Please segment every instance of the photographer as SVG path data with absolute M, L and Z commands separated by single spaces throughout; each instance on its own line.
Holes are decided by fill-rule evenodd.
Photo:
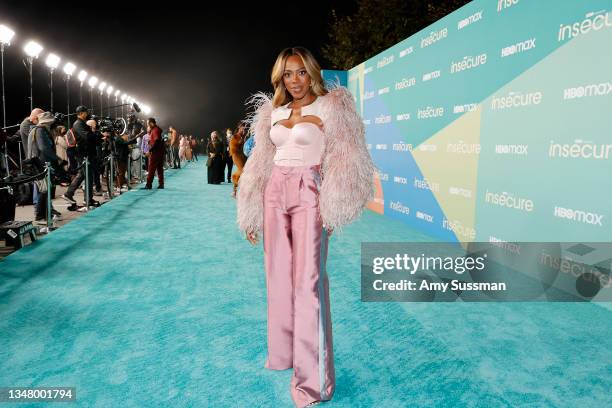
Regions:
M 100 166 L 101 152 L 102 136 L 97 127 L 97 122 L 93 119 L 89 119 L 86 123 L 92 130 L 89 136 L 88 145 L 88 156 L 91 164 L 90 168 L 93 174 L 93 179 L 96 193 L 100 195 L 102 188 L 100 178 L 101 173 Z
M 30 130 L 27 142 L 27 159 L 37 158 L 43 164 L 48 161 L 57 169 L 62 161 L 58 157 L 55 152 L 55 147 L 51 135 L 51 127 L 55 122 L 55 117 L 49 112 L 44 112 L 37 116 L 37 125 Z M 38 225 L 42 225 L 46 224 L 47 214 L 47 192 L 39 189 L 39 183 L 34 183 L 33 199 L 35 210 L 35 219 L 34 224 Z M 56 210 L 52 209 L 53 215 L 60 215 Z M 52 186 L 47 184 L 46 189 L 52 189 Z
M 19 133 L 21 137 L 22 143 L 22 153 L 23 157 L 28 157 L 28 140 L 31 129 L 35 127 L 38 123 L 38 116 L 45 112 L 39 108 L 34 108 L 31 113 L 30 116 L 25 118 L 20 125 L 19 129 Z
M 91 139 L 95 137 L 91 129 L 85 122 L 89 116 L 87 107 L 83 106 L 79 106 L 76 111 L 78 117 L 73 126 L 74 135 L 77 142 L 77 146 L 76 155 L 79 166 L 77 174 L 73 179 L 65 194 L 61 195 L 63 199 L 75 205 L 74 194 L 84 180 L 86 171 L 83 161 L 89 155 L 89 143 Z M 88 206 L 100 206 L 99 202 L 93 200 L 93 171 L 89 171 L 88 190 L 89 203 L 85 204 Z
M 110 162 L 109 158 L 111 155 L 116 156 L 114 138 L 114 133 L 108 130 L 109 129 L 104 129 L 101 133 L 102 139 L 100 149 L 101 147 L 100 159 L 102 166 L 101 174 L 103 175 L 107 187 L 108 197 L 110 197 L 111 188 L 110 169 Z
M 129 146 L 135 144 L 138 138 L 142 136 L 144 133 L 142 124 L 136 120 L 136 116 L 132 113 L 128 117 L 128 121 L 127 134 L 120 136 L 114 138 L 117 166 L 118 169 L 117 174 L 117 186 L 121 192 L 124 183 L 129 184 L 131 176 L 129 173 L 126 180 L 127 162 L 130 158 L 130 153 Z
M 135 113 L 131 112 L 128 116 L 127 129 L 127 133 L 130 139 L 136 138 L 144 134 L 143 130 L 144 126 L 142 122 L 137 119 Z

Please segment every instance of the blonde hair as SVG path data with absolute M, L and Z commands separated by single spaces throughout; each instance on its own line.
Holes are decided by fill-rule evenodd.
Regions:
M 301 58 L 308 74 L 311 80 L 311 89 L 314 94 L 318 96 L 322 96 L 328 93 L 324 85 L 320 66 L 312 54 L 306 48 L 300 47 L 290 47 L 285 49 L 280 52 L 273 67 L 271 77 L 271 81 L 274 88 L 274 95 L 272 101 L 274 108 L 291 102 L 293 98 L 286 88 L 283 81 L 283 76 L 287 58 L 296 55 Z

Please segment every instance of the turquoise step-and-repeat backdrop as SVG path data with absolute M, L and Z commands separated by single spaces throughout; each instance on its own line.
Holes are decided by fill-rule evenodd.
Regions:
M 612 0 L 476 0 L 398 44 L 348 71 L 348 84 L 364 122 L 370 152 L 378 168 L 377 196 L 370 208 L 445 240 L 454 241 L 610 241 L 612 233 Z

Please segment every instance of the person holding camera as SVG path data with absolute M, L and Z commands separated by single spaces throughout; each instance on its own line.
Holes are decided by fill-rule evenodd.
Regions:
M 142 135 L 140 134 L 131 135 L 127 134 L 125 135 L 114 137 L 117 165 L 118 170 L 117 173 L 117 180 L 116 180 L 118 191 L 124 191 L 122 187 L 124 184 L 128 185 L 130 181 L 131 176 L 129 173 L 126 179 L 126 174 L 128 167 L 128 160 L 131 160 L 129 146 L 137 143 L 137 139 Z
M 74 194 L 77 188 L 82 184 L 85 179 L 86 174 L 85 166 L 83 163 L 84 159 L 89 156 L 89 148 L 90 140 L 96 137 L 86 122 L 89 116 L 88 108 L 82 105 L 77 107 L 76 111 L 78 119 L 74 122 L 72 130 L 77 143 L 76 155 L 79 166 L 77 174 L 73 179 L 65 194 L 60 197 L 76 206 L 76 200 L 74 200 Z M 88 192 L 89 202 L 85 205 L 98 207 L 100 203 L 93 199 L 93 171 L 88 172 Z
M 104 129 L 101 133 L 101 146 L 100 159 L 102 167 L 101 172 L 103 178 L 104 178 L 108 193 L 108 197 L 110 197 L 111 188 L 110 169 L 110 162 L 109 158 L 111 155 L 116 156 L 115 148 L 114 137 L 112 132 L 108 131 L 108 129 Z
M 85 123 L 90 127 L 92 131 L 89 135 L 88 146 L 88 156 L 90 163 L 90 168 L 93 173 L 93 179 L 96 193 L 100 195 L 102 190 L 101 181 L 101 170 L 100 166 L 101 152 L 101 146 L 102 136 L 98 129 L 96 120 L 90 119 Z
M 56 154 L 50 128 L 55 122 L 55 117 L 49 112 L 43 112 L 36 117 L 36 126 L 31 128 L 27 142 L 27 159 L 38 158 L 42 164 L 48 162 L 52 164 L 54 168 L 58 168 L 61 161 Z M 34 224 L 38 225 L 42 225 L 46 224 L 47 214 L 47 191 L 41 191 L 39 187 L 39 183 L 35 182 L 33 190 L 33 200 L 35 211 L 35 219 Z M 59 212 L 52 210 L 54 214 L 59 215 Z M 52 186 L 47 185 L 46 188 L 52 188 Z

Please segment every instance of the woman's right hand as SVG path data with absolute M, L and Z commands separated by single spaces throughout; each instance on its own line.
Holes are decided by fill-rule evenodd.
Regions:
M 212 158 L 216 157 L 215 156 L 215 153 L 211 153 L 210 156 Z
M 258 241 L 258 236 L 256 232 L 251 231 L 247 231 L 246 234 L 246 238 L 252 245 L 256 245 Z

